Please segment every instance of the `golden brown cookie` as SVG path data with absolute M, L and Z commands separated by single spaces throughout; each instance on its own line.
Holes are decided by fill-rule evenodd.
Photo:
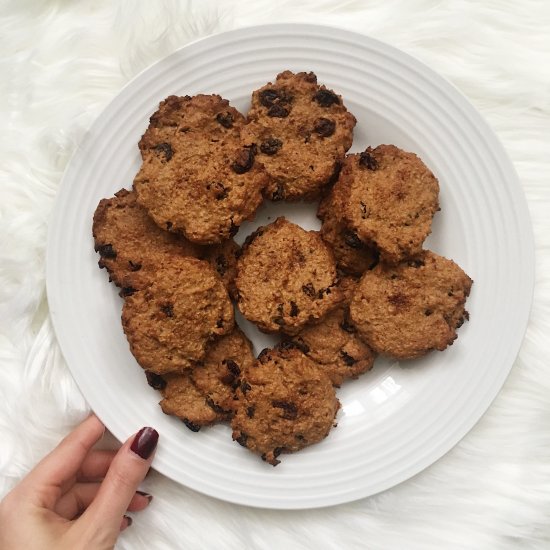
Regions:
M 164 383 L 162 388 L 160 388 L 163 398 L 159 403 L 162 409 L 165 414 L 175 416 L 181 419 L 189 429 L 195 432 L 199 431 L 202 426 L 206 426 L 227 419 L 227 415 L 212 408 L 209 404 L 204 392 L 197 388 L 193 382 L 191 377 L 190 370 L 182 373 L 177 373 L 167 374 L 162 377 Z
M 307 326 L 299 333 L 292 340 L 304 354 L 316 363 L 329 377 L 334 386 L 340 386 L 345 379 L 356 378 L 372 368 L 376 355 L 364 341 L 359 337 L 355 328 L 350 322 L 348 307 L 357 283 L 355 279 L 348 277 L 342 279 L 339 285 L 347 299 L 316 324 Z
M 176 257 L 197 256 L 199 247 L 180 236 L 169 233 L 159 228 L 136 201 L 135 192 L 122 189 L 111 198 L 101 200 L 95 210 L 92 229 L 96 251 L 100 253 L 99 268 L 106 268 L 112 281 L 118 286 L 122 286 L 124 281 L 128 286 L 129 293 L 142 289 L 149 284 L 157 271 L 157 267 L 165 261 L 168 254 Z
M 203 244 L 218 243 L 234 235 L 242 221 L 252 218 L 262 199 L 262 192 L 267 182 L 267 178 L 259 162 L 255 160 L 255 147 L 244 147 L 239 134 L 245 122 L 243 116 L 218 95 L 198 95 L 193 97 L 169 97 L 161 103 L 159 109 L 151 118 L 150 125 L 139 144 L 143 159 L 142 167 L 134 180 L 138 201 L 161 228 L 183 234 L 191 241 Z
M 229 333 L 234 327 L 234 311 L 226 289 L 208 262 L 186 257 L 182 257 L 159 266 L 154 281 L 148 287 L 125 298 L 122 314 L 122 324 L 132 352 L 138 363 L 145 369 L 161 375 L 170 372 L 181 371 L 192 367 L 194 363 L 203 359 L 208 342 L 214 338 Z
M 351 275 L 359 276 L 368 269 L 372 269 L 378 261 L 378 253 L 375 248 L 364 243 L 358 238 L 356 233 L 348 228 L 343 219 L 343 199 L 342 192 L 345 188 L 336 185 L 331 190 L 320 202 L 317 215 L 323 221 L 320 233 L 322 238 L 331 248 L 334 254 L 338 268 Z
M 265 332 L 281 332 L 292 335 L 297 333 L 307 323 L 319 319 L 334 308 L 343 298 L 340 291 L 336 286 L 337 276 L 333 255 L 317 232 L 305 230 L 281 217 L 267 226 L 261 227 L 246 239 L 237 266 L 237 304 L 243 315 Z
M 346 151 L 350 148 L 356 119 L 344 106 L 341 97 L 325 87 L 317 85 L 317 76 L 313 73 L 283 71 L 278 75 L 275 83 L 270 83 L 253 92 L 251 108 L 248 113 L 249 124 L 243 129 L 243 138 L 247 144 L 256 144 L 258 148 L 257 157 L 263 164 L 269 176 L 269 184 L 266 190 L 266 197 L 275 200 L 315 199 L 324 187 L 335 178 Z
M 211 343 L 207 350 L 204 360 L 192 370 L 191 377 L 195 385 L 206 397 L 207 402 L 211 408 L 220 414 L 232 414 L 235 407 L 235 391 L 239 384 L 241 372 L 251 366 L 254 361 L 251 342 L 236 325 L 233 331 Z
M 406 359 L 419 357 L 434 349 L 443 350 L 457 338 L 456 329 L 469 317 L 465 309 L 465 302 L 473 282 L 456 263 L 429 251 L 424 251 L 414 259 L 403 262 L 394 267 L 380 264 L 371 271 L 365 272 L 354 294 L 350 307 L 350 316 L 359 333 L 375 351 L 400 359 Z
M 121 295 L 128 295 L 147 286 L 154 279 L 158 266 L 173 257 L 196 257 L 208 260 L 216 270 L 230 292 L 234 292 L 234 280 L 236 273 L 236 254 L 240 248 L 232 238 L 218 245 L 202 246 L 192 243 L 182 236 L 165 231 L 158 227 L 148 215 L 144 208 L 137 203 L 135 192 L 122 189 L 111 198 L 101 200 L 94 214 L 93 231 L 95 250 L 100 253 L 99 267 L 107 269 L 111 280 L 118 286 L 122 287 Z
M 233 439 L 253 452 L 261 455 L 264 460 L 273 465 L 279 464 L 278 455 L 283 452 L 293 452 L 320 441 L 327 436 L 334 422 L 340 404 L 328 376 L 296 348 L 278 348 L 273 350 L 264 350 L 253 365 L 244 371 L 240 387 L 237 391 L 238 405 L 235 415 L 232 421 Z
M 432 219 L 439 206 L 438 200 L 439 186 L 437 179 L 421 160 L 415 154 L 404 151 L 392 145 L 381 145 L 373 149 L 369 147 L 363 153 L 350 155 L 346 158 L 336 186 L 343 199 L 342 213 L 348 228 L 355 232 L 359 240 L 375 246 L 379 250 L 381 258 L 388 263 L 396 263 L 421 252 L 423 240 L 430 234 Z

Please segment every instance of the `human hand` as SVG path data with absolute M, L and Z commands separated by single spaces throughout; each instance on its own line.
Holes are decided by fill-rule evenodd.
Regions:
M 105 428 L 96 416 L 91 415 L 71 433 L 24 478 L 0 503 L 0 549 L 5 550 L 36 550 L 40 549 L 73 550 L 81 549 L 94 550 L 113 548 L 120 532 L 131 524 L 131 519 L 123 514 L 127 511 L 140 511 L 150 503 L 152 496 L 135 491 L 149 470 L 158 439 L 158 434 L 153 428 L 144 428 L 127 440 L 117 452 L 91 450 L 92 446 L 102 437 Z

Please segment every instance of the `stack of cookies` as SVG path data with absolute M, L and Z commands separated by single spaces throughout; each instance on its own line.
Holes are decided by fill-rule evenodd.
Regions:
M 344 106 L 342 97 L 318 83 L 315 74 L 284 72 L 273 82 L 253 92 L 251 106 L 246 118 L 218 95 L 170 96 L 160 104 L 139 144 L 143 162 L 130 191 L 123 189 L 110 198 L 101 200 L 94 215 L 93 234 L 100 267 L 105 268 L 123 296 L 122 323 L 132 354 L 144 370 L 149 384 L 162 393 L 161 410 L 182 420 L 192 432 L 217 422 L 231 421 L 234 440 L 276 466 L 281 452 L 293 452 L 324 439 L 334 425 L 339 403 L 334 389 L 371 369 L 378 353 L 405 360 L 446 348 L 456 337 L 456 330 L 467 316 L 464 306 L 473 281 L 453 262 L 422 248 L 438 205 L 439 186 L 436 178 L 417 156 L 386 144 L 349 156 L 356 119 Z M 248 235 L 241 249 L 233 239 L 243 221 L 253 218 L 262 201 L 319 201 L 320 232 L 307 231 L 282 217 Z M 254 356 L 250 341 L 235 323 L 234 306 L 263 332 L 281 334 L 281 343 Z

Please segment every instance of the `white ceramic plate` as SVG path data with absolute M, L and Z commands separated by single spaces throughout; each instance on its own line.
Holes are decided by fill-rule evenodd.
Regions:
M 59 192 L 48 240 L 47 283 L 50 310 L 65 359 L 89 404 L 116 437 L 122 440 L 143 425 L 155 426 L 162 435 L 153 467 L 174 480 L 211 496 L 251 506 L 294 509 L 338 504 L 377 493 L 407 479 L 437 460 L 463 437 L 487 409 L 510 371 L 524 334 L 532 297 L 534 266 L 533 240 L 526 202 L 511 163 L 493 133 L 467 100 L 452 86 L 421 63 L 393 47 L 353 32 L 312 25 L 274 25 L 237 30 L 200 40 L 153 65 L 128 84 L 95 122 L 69 165 Z M 343 386 L 338 393 L 343 406 L 337 426 L 322 443 L 293 455 L 282 455 L 282 463 L 274 469 L 232 441 L 228 426 L 218 426 L 193 434 L 180 422 L 161 413 L 157 393 L 146 385 L 144 375 L 130 353 L 120 323 L 121 301 L 114 286 L 107 283 L 107 273 L 98 269 L 91 233 L 92 214 L 100 199 L 130 185 L 139 166 L 138 142 L 160 100 L 171 94 L 219 93 L 246 112 L 251 91 L 272 79 L 282 70 L 313 70 L 321 81 L 343 95 L 346 105 L 358 119 L 352 151 L 387 142 L 418 153 L 441 181 L 441 208 L 426 246 L 458 262 L 475 281 L 468 306 L 472 319 L 460 329 L 458 341 L 449 349 L 400 366 L 380 359 L 372 372 Z M 254 223 L 243 226 L 238 238 L 280 213 L 308 228 L 319 228 L 312 206 L 278 204 L 264 207 Z M 257 352 L 270 340 L 251 330 Z

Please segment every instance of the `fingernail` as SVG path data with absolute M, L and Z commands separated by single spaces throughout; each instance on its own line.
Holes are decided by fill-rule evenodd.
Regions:
M 131 526 L 133 522 L 133 519 L 131 517 L 124 515 L 124 517 L 127 521 L 127 527 Z
M 141 491 L 136 491 L 136 493 L 148 499 L 149 503 L 152 501 L 153 497 L 153 496 L 145 492 Z
M 131 445 L 130 449 L 139 456 L 144 459 L 148 459 L 150 457 L 157 445 L 159 435 L 157 431 L 150 427 L 143 427 L 136 435 Z

